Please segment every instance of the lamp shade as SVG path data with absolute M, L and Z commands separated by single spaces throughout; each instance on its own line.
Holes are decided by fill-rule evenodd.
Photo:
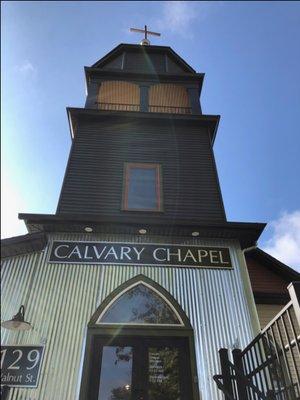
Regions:
M 0 324 L 4 328 L 11 330 L 19 331 L 23 331 L 32 329 L 32 325 L 24 320 L 25 309 L 24 305 L 22 305 L 19 310 L 17 314 L 10 320 L 5 321 Z

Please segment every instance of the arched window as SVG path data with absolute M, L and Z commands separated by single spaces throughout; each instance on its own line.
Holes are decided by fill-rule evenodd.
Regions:
M 158 84 L 150 87 L 149 94 L 149 111 L 152 112 L 173 113 L 180 114 L 191 114 L 191 109 L 189 103 L 188 93 L 186 88 L 182 85 L 168 84 Z
M 140 274 L 122 284 L 111 293 L 102 303 L 95 312 L 90 320 L 89 327 L 99 327 L 99 325 L 122 325 L 129 328 L 133 325 L 139 325 L 143 326 L 150 325 L 156 325 L 158 328 L 166 325 L 178 329 L 186 328 L 192 329 L 190 322 L 182 308 L 167 290 L 146 276 Z
M 155 290 L 143 282 L 138 282 L 122 292 L 108 304 L 99 317 L 97 323 L 120 324 L 148 324 L 171 325 L 184 325 L 180 317 L 174 307 Z
M 99 109 L 104 110 L 111 110 L 134 111 L 139 111 L 140 107 L 140 99 L 139 86 L 135 84 L 129 82 L 121 81 L 106 81 L 101 84 L 100 89 L 98 95 L 98 99 L 97 103 Z

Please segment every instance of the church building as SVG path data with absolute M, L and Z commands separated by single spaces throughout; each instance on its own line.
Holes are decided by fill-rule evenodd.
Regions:
M 267 321 L 260 321 L 258 304 L 277 304 L 276 314 L 289 300 L 286 288 L 291 281 L 299 279 L 299 274 L 283 265 L 272 271 L 272 261 L 255 247 L 266 224 L 227 221 L 213 151 L 220 116 L 202 114 L 200 98 L 204 74 L 198 73 L 170 47 L 151 45 L 147 37 L 139 44 L 120 44 L 85 70 L 87 94 L 84 108 L 67 108 L 72 145 L 55 214 L 19 214 L 29 231 L 27 235 L 3 240 L 2 269 L 2 321 L 8 321 L 13 315 L 22 319 L 24 330 L 13 330 L 3 322 L 1 362 L 8 365 L 0 383 L 7 387 L 6 398 L 11 400 L 216 400 L 225 398 L 213 377 L 221 371 L 219 349 L 244 349 L 258 334 Z M 276 295 L 259 285 L 259 275 L 265 269 L 282 278 Z

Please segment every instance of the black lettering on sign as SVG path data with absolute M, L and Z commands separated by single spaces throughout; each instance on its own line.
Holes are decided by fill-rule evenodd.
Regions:
M 202 268 L 224 268 L 228 269 L 232 268 L 229 248 L 170 245 L 164 245 L 124 243 L 102 242 L 80 242 L 54 241 L 51 250 L 49 262 L 54 263 L 76 263 L 99 264 L 139 265 L 154 266 L 158 265 L 167 266 L 176 266 Z
M 1 346 L 1 385 L 13 387 L 27 387 L 34 388 L 38 386 L 38 381 L 44 349 L 44 346 Z

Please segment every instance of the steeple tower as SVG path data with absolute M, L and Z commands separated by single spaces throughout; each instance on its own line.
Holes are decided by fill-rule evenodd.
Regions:
M 203 400 L 220 399 L 213 377 L 219 370 L 217 357 L 219 348 L 247 345 L 259 328 L 259 324 L 243 251 L 254 246 L 266 224 L 227 221 L 218 178 L 213 149 L 220 116 L 202 114 L 200 98 L 204 74 L 197 72 L 170 47 L 149 45 L 148 36 L 159 33 L 131 28 L 146 35 L 141 44 L 120 44 L 93 64 L 84 68 L 87 90 L 85 105 L 81 108 L 67 107 L 72 144 L 55 215 L 33 214 L 19 214 L 27 226 L 30 235 L 8 243 L 6 250 L 9 257 L 4 267 L 7 284 L 5 310 L 17 300 L 26 306 L 26 317 L 45 337 L 47 362 L 44 366 L 41 387 L 35 397 L 41 400 L 55 399 L 107 400 L 111 399 L 152 400 L 178 399 Z M 15 400 L 23 399 L 23 393 L 14 392 Z M 32 342 L 34 336 L 26 336 L 26 342 Z M 14 358 L 8 361 L 8 366 L 15 362 Z
M 227 222 L 213 154 L 213 145 L 216 135 L 219 119 L 219 115 L 204 115 L 201 110 L 200 97 L 204 74 L 197 72 L 168 46 L 144 46 L 129 44 L 120 44 L 109 53 L 89 67 L 85 67 L 87 94 L 85 108 L 67 108 L 73 143 L 55 216 L 46 216 L 22 214 L 31 233 L 37 229 L 51 229 L 84 231 L 87 225 L 94 232 L 109 231 L 123 233 L 136 233 L 142 227 L 147 226 L 147 232 L 166 234 L 173 232 L 179 235 L 190 235 L 194 232 L 210 237 L 238 238 L 243 247 L 256 241 L 262 225 Z M 150 33 L 145 25 L 145 37 Z

